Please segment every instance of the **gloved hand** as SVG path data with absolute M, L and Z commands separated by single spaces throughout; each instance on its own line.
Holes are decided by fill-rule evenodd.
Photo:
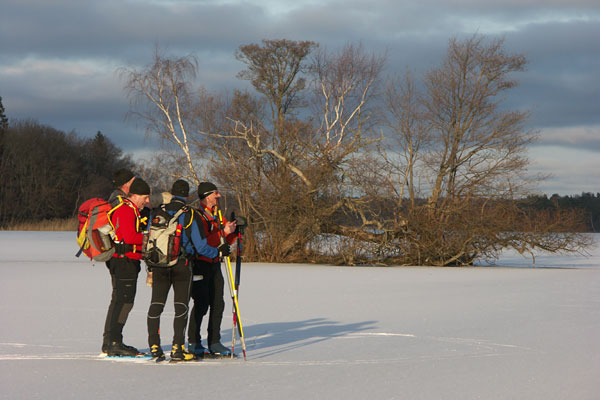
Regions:
M 227 243 L 223 243 L 217 247 L 221 257 L 226 257 L 230 255 L 231 254 L 230 247 Z
M 242 234 L 244 230 L 247 226 L 248 225 L 247 220 L 246 218 L 242 216 L 238 216 L 236 219 L 237 224 L 235 232 L 236 234 L 240 232 L 241 230 Z

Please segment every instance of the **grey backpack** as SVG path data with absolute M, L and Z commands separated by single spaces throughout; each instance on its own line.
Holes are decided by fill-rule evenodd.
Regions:
M 162 206 L 151 211 L 147 230 L 144 234 L 142 246 L 142 256 L 147 265 L 151 267 L 171 267 L 176 264 L 182 251 L 182 232 L 185 228 L 178 222 L 180 215 L 188 211 L 189 207 L 185 206 L 180 209 L 172 216 Z

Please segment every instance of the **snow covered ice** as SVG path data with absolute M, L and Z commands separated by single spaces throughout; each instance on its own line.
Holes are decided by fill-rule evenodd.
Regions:
M 474 267 L 470 268 L 344 267 L 250 263 L 243 265 L 239 302 L 247 347 L 247 359 L 202 361 L 193 363 L 159 364 L 146 361 L 114 361 L 99 359 L 104 320 L 110 297 L 110 278 L 104 264 L 77 258 L 74 232 L 0 232 L 1 275 L 0 399 L 229 399 L 493 399 L 599 399 L 600 387 L 600 256 L 597 249 L 592 256 L 573 263 L 567 258 L 537 259 L 535 268 Z M 123 333 L 126 343 L 147 351 L 146 318 L 151 293 L 141 272 L 135 304 Z M 167 351 L 172 339 L 172 293 L 161 319 L 162 345 Z M 224 344 L 230 345 L 232 324 L 231 303 L 227 297 L 222 332 Z M 242 353 L 238 339 L 235 351 Z

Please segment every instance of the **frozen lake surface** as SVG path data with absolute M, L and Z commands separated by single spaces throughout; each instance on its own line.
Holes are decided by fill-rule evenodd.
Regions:
M 536 268 L 509 268 L 343 267 L 252 263 L 244 264 L 240 292 L 240 306 L 247 346 L 247 360 L 215 360 L 174 364 L 101 360 L 99 356 L 102 331 L 111 289 L 109 275 L 103 264 L 75 258 L 76 247 L 73 232 L 0 232 L 1 273 L 0 290 L 0 399 L 193 399 L 207 397 L 214 399 L 459 399 L 596 400 L 600 391 L 600 259 L 596 249 L 588 259 L 536 258 Z M 143 271 L 138 282 L 138 294 L 124 333 L 126 343 L 147 350 L 146 315 L 150 297 Z M 162 342 L 168 346 L 172 335 L 172 295 L 162 318 Z M 222 330 L 225 345 L 231 343 L 231 306 L 228 298 Z M 497 264 L 525 267 L 532 263 L 508 255 Z
M 505 250 L 499 260 L 492 263 L 497 266 L 523 267 L 564 268 L 573 268 L 596 267 L 600 266 L 600 234 L 591 234 L 594 238 L 595 242 L 595 246 L 589 249 L 587 254 L 554 255 L 542 252 L 535 254 L 535 266 L 530 255 L 521 255 L 513 250 Z M 485 262 L 478 263 L 484 266 L 489 264 Z

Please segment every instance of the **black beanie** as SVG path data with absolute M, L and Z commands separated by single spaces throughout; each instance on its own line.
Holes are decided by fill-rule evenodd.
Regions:
M 198 196 L 201 200 L 205 198 L 212 193 L 216 191 L 217 191 L 217 187 L 212 183 L 208 182 L 201 182 L 198 187 Z
M 134 175 L 129 169 L 123 168 L 118 170 L 113 174 L 113 183 L 117 188 L 120 187 L 131 180 L 134 176 Z
M 171 194 L 176 196 L 187 197 L 189 196 L 189 183 L 182 179 L 179 179 L 173 183 L 171 190 Z
M 148 195 L 150 194 L 150 190 L 149 186 L 144 180 L 140 178 L 136 178 L 133 182 L 130 187 L 129 193 L 131 194 L 144 195 Z

